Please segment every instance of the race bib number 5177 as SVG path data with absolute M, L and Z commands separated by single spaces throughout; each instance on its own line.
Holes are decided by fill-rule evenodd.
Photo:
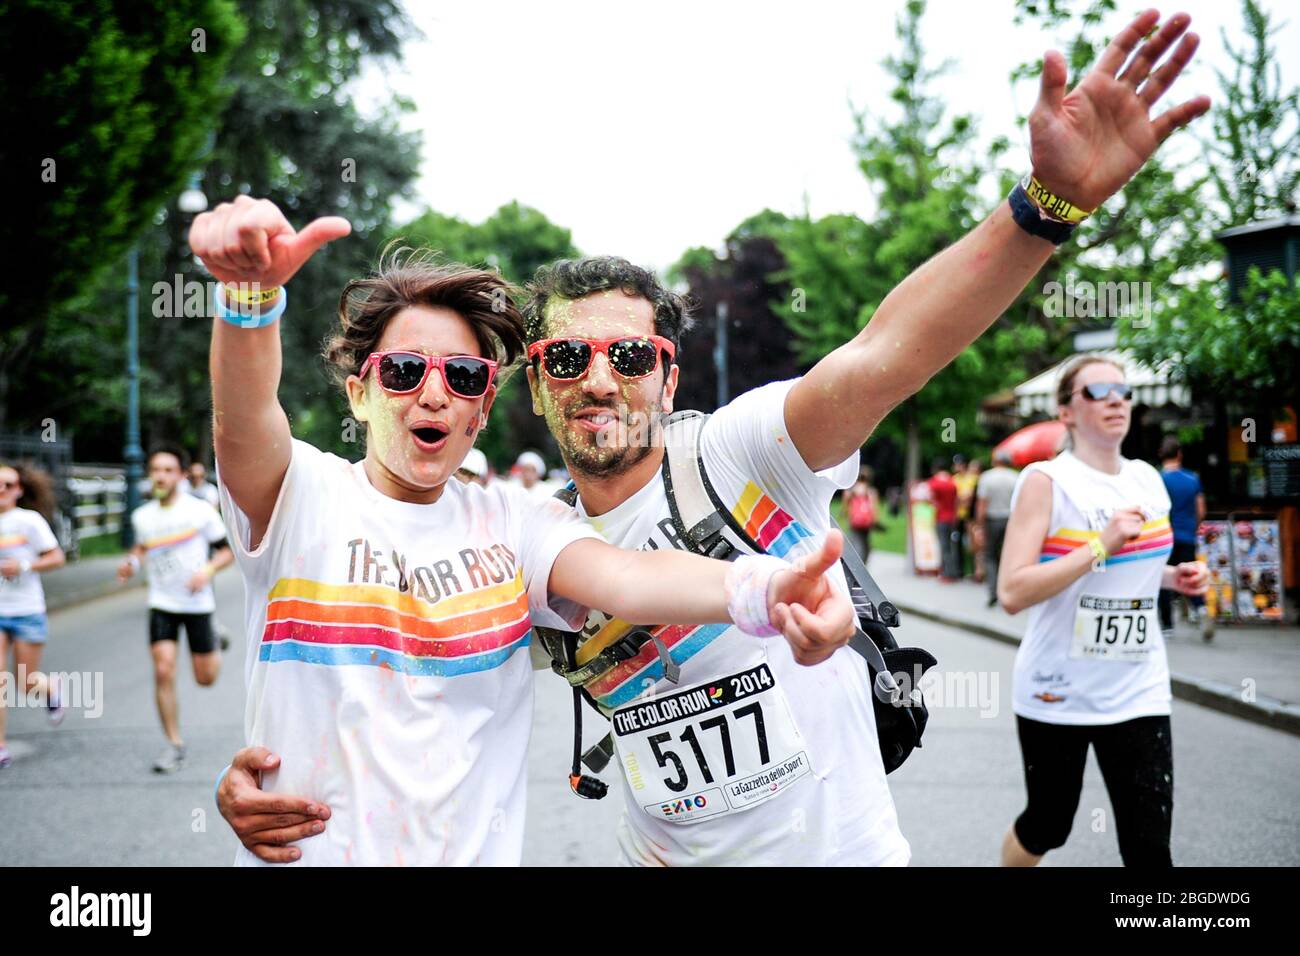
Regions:
M 777 795 L 811 771 L 803 740 L 791 718 L 789 708 L 766 663 L 746 671 L 672 693 L 626 705 L 610 715 L 622 768 L 637 799 L 649 815 L 666 822 L 686 824 L 746 809 Z

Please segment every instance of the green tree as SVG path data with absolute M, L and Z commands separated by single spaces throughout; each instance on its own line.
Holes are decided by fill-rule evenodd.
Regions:
M 1225 278 L 1198 278 L 1177 290 L 1168 308 L 1157 311 L 1154 322 L 1146 326 L 1126 323 L 1121 340 L 1140 358 L 1152 365 L 1172 360 L 1171 373 L 1201 394 L 1275 408 L 1298 399 L 1295 375 L 1300 337 L 1300 295 L 1280 271 L 1262 275 L 1254 271 L 1236 298 L 1229 298 Z M 1283 89 L 1269 38 L 1277 31 L 1253 0 L 1244 0 L 1242 8 L 1249 49 L 1235 50 L 1223 37 L 1235 65 L 1231 75 L 1218 70 L 1220 89 L 1212 116 L 1214 137 L 1204 143 L 1211 197 L 1218 202 L 1205 202 L 1205 242 L 1212 231 L 1292 211 L 1300 171 L 1300 88 Z
M 999 139 L 981 153 L 975 141 L 976 125 L 970 116 L 946 117 L 943 103 L 929 92 L 931 84 L 950 64 L 928 67 L 921 32 L 925 2 L 910 0 L 897 25 L 900 51 L 883 64 L 895 83 L 889 95 L 896 114 L 887 118 L 856 110 L 855 152 L 876 201 L 877 212 L 870 224 L 848 215 L 794 219 L 778 241 L 788 266 L 781 276 L 791 287 L 791 298 L 778 309 L 793 331 L 801 358 L 811 363 L 849 339 L 867 324 L 886 294 L 922 263 L 966 234 L 988 210 L 979 186 L 1008 145 Z M 883 423 L 877 433 L 906 447 L 906 479 L 919 478 L 922 453 L 974 452 L 982 446 L 975 399 L 1013 381 L 1025 353 L 1041 344 L 1041 333 L 1006 316 Z
M 396 3 L 367 0 L 235 0 L 244 22 L 224 83 L 233 90 L 224 106 L 198 127 L 198 147 L 209 146 L 192 168 L 211 205 L 243 192 L 275 201 L 298 226 L 321 214 L 342 214 L 353 222 L 354 236 L 326 247 L 303 268 L 290 288 L 290 312 L 281 326 L 285 357 L 280 396 L 297 436 L 355 458 L 359 452 L 344 401 L 327 381 L 318 352 L 335 319 L 339 292 L 350 277 L 364 273 L 389 232 L 392 202 L 409 191 L 419 164 L 419 137 L 397 129 L 404 101 L 361 115 L 348 86 L 368 59 L 396 59 L 411 29 Z M 166 439 L 210 455 L 210 400 L 207 367 L 210 320 L 178 313 L 154 291 L 208 279 L 185 246 L 191 218 L 179 212 L 174 201 L 184 177 L 147 209 L 148 226 L 140 235 L 142 429 L 146 444 Z M 51 319 L 52 328 L 21 382 L 29 418 L 51 416 L 76 434 L 76 455 L 83 460 L 115 460 L 120 456 L 125 388 L 122 372 L 123 276 L 121 258 L 90 291 Z M 229 38 L 209 29 L 208 43 L 229 43 Z
M 49 408 L 33 408 L 24 387 L 38 355 L 47 346 L 63 354 L 67 327 L 55 321 L 62 310 L 110 272 L 118 275 L 123 256 L 166 199 L 178 191 L 202 147 L 212 118 L 232 92 L 222 77 L 246 33 L 232 0 L 89 0 L 75 4 L 14 0 L 0 7 L 0 58 L 10 66 L 0 87 L 0 120 L 8 132 L 0 149 L 10 209 L 2 252 L 8 275 L 0 285 L 0 370 L 0 430 L 12 423 L 11 397 L 19 395 L 38 420 L 49 415 Z
M 726 305 L 728 397 L 732 398 L 770 381 L 792 377 L 800 371 L 792 346 L 792 334 L 774 310 L 775 304 L 788 299 L 789 288 L 775 278 L 787 267 L 776 238 L 790 226 L 786 215 L 766 209 L 738 225 L 728 236 L 720 252 L 705 248 L 689 249 L 665 274 L 669 282 L 685 286 L 695 317 L 695 327 L 683 337 L 677 361 L 682 370 L 675 401 L 676 407 L 713 411 L 717 406 L 717 379 L 708 372 L 714 367 L 719 305 Z
M 1280 27 L 1273 27 L 1270 18 L 1254 0 L 1243 0 L 1242 9 L 1248 44 L 1239 49 L 1232 46 L 1224 30 L 1223 42 L 1233 62 L 1232 75 L 1216 69 L 1221 95 L 1212 116 L 1213 135 L 1205 140 L 1211 182 L 1222 208 L 1217 212 L 1222 222 L 1239 224 L 1293 212 L 1300 183 L 1300 87 L 1283 90 L 1279 61 L 1270 40 Z

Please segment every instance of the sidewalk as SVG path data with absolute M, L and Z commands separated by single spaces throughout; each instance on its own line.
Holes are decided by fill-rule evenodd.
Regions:
M 124 586 L 117 581 L 117 569 L 123 558 L 121 554 L 92 557 L 70 562 L 63 567 L 40 575 L 46 598 L 47 610 L 54 611 L 122 590 Z M 137 586 L 144 583 L 144 574 L 135 574 L 128 586 Z
M 1204 642 L 1196 629 L 1179 620 L 1168 648 L 1173 696 L 1300 736 L 1300 626 L 1219 626 L 1211 643 Z M 1027 626 L 1028 612 L 1011 617 L 999 607 L 987 608 L 985 587 L 968 580 L 944 585 L 935 578 L 910 574 L 903 555 L 873 551 L 869 568 L 885 595 L 900 609 L 903 625 L 897 635 L 900 644 L 907 645 L 906 620 L 912 614 L 1018 646 Z

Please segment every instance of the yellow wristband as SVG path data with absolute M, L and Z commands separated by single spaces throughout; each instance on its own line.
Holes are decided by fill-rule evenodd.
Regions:
M 241 283 L 233 287 L 229 284 L 224 285 L 223 293 L 227 302 L 248 306 L 261 304 L 269 301 L 277 297 L 282 289 L 278 286 L 265 289 L 260 289 L 256 283 L 248 284 Z
M 1108 556 L 1107 549 L 1101 541 L 1099 537 L 1093 537 L 1088 540 L 1089 546 L 1096 560 L 1104 562 Z
M 1058 221 L 1076 225 L 1092 214 L 1096 210 L 1082 210 L 1065 199 L 1050 192 L 1031 174 L 1027 175 L 1021 184 L 1029 198 L 1049 217 Z

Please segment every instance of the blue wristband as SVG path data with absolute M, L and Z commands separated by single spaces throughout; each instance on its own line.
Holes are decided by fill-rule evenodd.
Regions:
M 215 308 L 216 317 L 230 324 L 243 329 L 247 329 L 264 327 L 275 322 L 284 314 L 287 303 L 287 289 L 281 288 L 277 303 L 268 311 L 256 316 L 244 314 L 231 310 L 226 304 L 225 299 L 224 286 L 220 286 L 220 294 L 216 297 Z
M 221 772 L 218 777 L 214 786 L 213 797 L 215 803 L 220 813 L 220 808 L 218 796 L 220 785 L 228 773 L 232 769 L 232 765 L 227 765 Z
M 1075 229 L 1075 225 L 1046 217 L 1041 210 L 1029 197 L 1023 183 L 1018 183 L 1008 197 L 1013 219 L 1020 227 L 1031 235 L 1059 245 L 1069 239 Z

